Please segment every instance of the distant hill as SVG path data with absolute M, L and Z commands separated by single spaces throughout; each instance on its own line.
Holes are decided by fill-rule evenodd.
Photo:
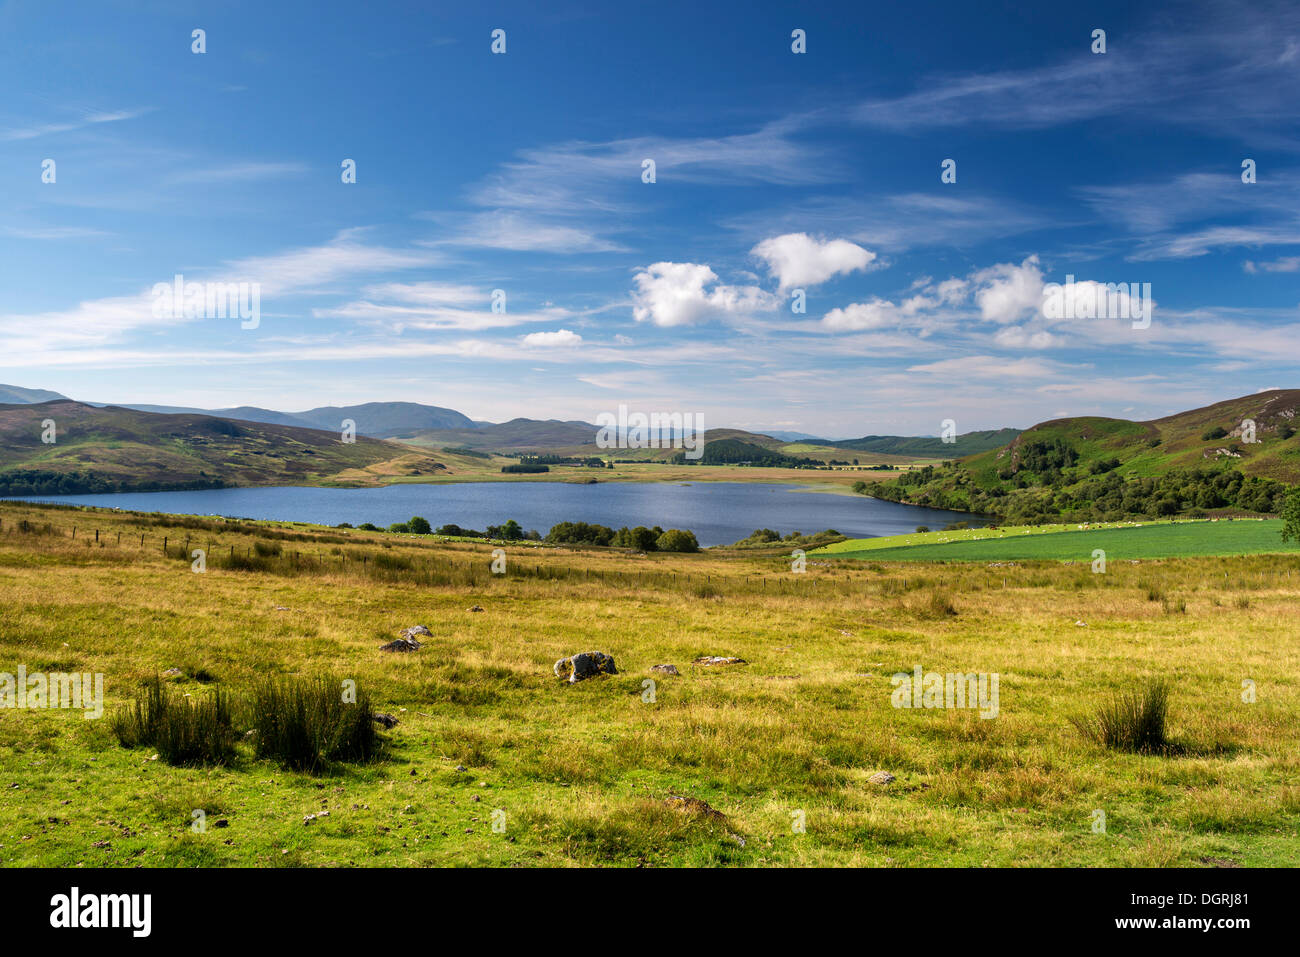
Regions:
M 444 428 L 394 433 L 393 438 L 413 441 L 420 445 L 465 447 L 478 450 L 525 451 L 553 450 L 589 446 L 595 449 L 596 435 L 599 430 L 596 425 L 579 421 L 539 420 L 517 418 L 504 423 L 476 425 L 468 420 L 466 425 L 450 429 Z
M 823 446 L 833 444 L 829 441 L 811 434 L 797 431 L 762 429 L 753 434 L 766 435 L 784 442 L 791 443 L 797 442 L 817 444 Z
M 1100 417 L 1080 417 L 1046 421 L 1026 430 L 1002 447 L 967 456 L 950 467 L 928 466 L 865 490 L 874 496 L 900 501 L 993 514 L 1012 521 L 1038 521 L 1051 519 L 1118 520 L 1125 517 L 1276 512 L 1287 488 L 1300 482 L 1300 390 L 1276 390 L 1229 400 L 1155 420 L 1138 422 Z
M 446 429 L 475 428 L 471 419 L 454 410 L 409 402 L 373 402 L 345 407 L 320 407 L 297 413 L 287 413 L 250 406 L 211 410 L 195 408 L 151 405 L 126 405 L 121 407 L 162 414 L 200 414 L 245 421 L 313 428 L 337 433 L 341 431 L 343 419 L 355 421 L 357 434 L 383 438 L 430 429 Z
M 908 456 L 923 458 L 957 458 L 1001 447 L 1012 441 L 1020 434 L 1018 429 L 1005 429 L 971 432 L 956 436 L 954 443 L 945 443 L 937 437 L 868 436 L 858 439 L 844 440 L 821 443 L 832 447 L 884 454 Z
M 343 419 L 352 419 L 355 423 L 359 434 L 381 437 L 392 437 L 418 431 L 440 429 L 474 429 L 473 421 L 461 413 L 450 409 L 409 402 L 372 402 L 342 407 L 322 407 L 292 414 L 296 418 L 313 427 L 338 432 Z
M 0 493 L 14 495 L 270 484 L 300 484 L 329 478 L 339 473 L 405 457 L 410 465 L 432 470 L 434 463 L 400 446 L 359 435 L 354 444 L 341 443 L 338 432 L 233 420 L 191 413 L 159 414 L 117 407 L 97 407 L 65 399 L 35 404 L 0 404 Z M 57 431 L 53 445 L 41 441 L 44 420 L 53 420 Z
M 58 393 L 41 389 L 31 389 L 10 385 L 0 384 L 0 404 L 22 404 L 43 402 L 67 398 Z
M 226 409 L 208 410 L 196 408 L 149 405 L 124 405 L 123 408 L 159 414 L 195 414 L 269 424 L 287 425 L 301 427 L 316 427 L 294 415 L 256 407 L 245 406 Z

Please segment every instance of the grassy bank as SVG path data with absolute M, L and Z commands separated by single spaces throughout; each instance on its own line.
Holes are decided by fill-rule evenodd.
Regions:
M 0 859 L 9 866 L 560 865 L 1293 865 L 1300 848 L 1295 728 L 1300 724 L 1300 646 L 1296 626 L 1300 556 L 1200 558 L 1113 564 L 1105 575 L 1051 561 L 1006 567 L 846 561 L 810 554 L 807 574 L 792 574 L 788 555 L 635 555 L 590 549 L 508 547 L 506 576 L 490 574 L 491 545 L 431 542 L 358 532 L 192 521 L 12 505 L 0 507 L 0 670 L 103 672 L 109 716 L 129 704 L 141 682 L 162 674 L 168 686 L 199 699 L 216 687 L 240 700 L 264 677 L 318 676 L 357 681 L 380 711 L 396 716 L 385 759 L 306 774 L 257 757 L 239 725 L 233 763 L 217 768 L 168 766 L 150 747 L 123 749 L 108 726 L 68 710 L 0 710 Z M 1087 740 L 1069 720 L 1152 676 L 1170 679 L 1170 754 L 1114 752 Z M 891 673 L 925 670 L 1000 673 L 1000 716 L 984 721 L 971 711 L 891 708 Z M 612 653 L 620 673 L 564 685 L 550 673 L 556 658 L 588 649 Z M 432 629 L 418 653 L 388 655 L 377 648 L 417 622 Z M 675 663 L 680 676 L 657 675 L 653 702 L 643 683 L 656 663 Z M 196 574 L 177 544 L 208 551 L 208 571 Z M 693 666 L 701 655 L 739 655 L 745 665 Z M 1255 682 L 1257 702 L 1241 701 L 1243 680 Z M 1106 812 L 1107 833 L 1092 833 L 1095 810 Z M 896 776 L 891 784 L 868 783 L 879 770 Z M 193 831 L 195 809 L 206 814 L 206 831 Z M 673 796 L 703 800 L 723 818 Z

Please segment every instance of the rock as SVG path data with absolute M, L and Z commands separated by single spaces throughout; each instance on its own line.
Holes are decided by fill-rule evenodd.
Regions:
M 380 646 L 379 650 L 389 652 L 412 652 L 416 651 L 421 647 L 421 643 L 413 638 L 404 638 L 396 639 L 390 643 Z
M 473 613 L 483 612 L 484 610 L 480 605 L 474 605 L 467 610 Z
M 714 818 L 725 821 L 727 816 L 713 808 L 706 802 L 700 799 L 686 796 L 673 795 L 663 801 L 666 805 L 684 813 L 699 816 Z
M 887 785 L 896 780 L 896 777 L 890 773 L 885 771 L 879 771 L 868 778 L 868 783 L 875 785 Z
M 669 675 L 679 675 L 680 673 L 674 664 L 658 664 L 653 666 L 649 669 L 651 672 Z
M 385 729 L 390 729 L 399 723 L 397 718 L 392 715 L 384 713 L 374 713 L 372 717 L 375 722 L 381 724 Z
M 1087 623 L 1081 620 L 1076 620 L 1075 625 L 1079 627 L 1087 627 Z
M 459 765 L 455 768 L 456 772 L 465 772 L 466 770 L 465 766 L 461 765 Z
M 599 674 L 617 674 L 614 660 L 611 656 L 599 651 L 590 651 L 557 660 L 553 668 L 555 676 L 566 680 L 571 684 Z
M 747 664 L 748 662 L 741 658 L 730 656 L 703 656 L 694 660 L 694 664 L 705 666 L 731 665 L 740 664 Z
M 182 673 L 181 669 L 173 667 L 162 672 L 162 677 L 173 677 L 181 675 Z
M 214 827 L 219 828 L 225 828 L 229 826 L 228 819 L 222 818 L 214 822 Z
M 424 637 L 431 637 L 431 632 L 426 626 L 420 625 L 416 625 L 403 629 L 399 634 L 404 638 L 413 639 L 417 636 Z

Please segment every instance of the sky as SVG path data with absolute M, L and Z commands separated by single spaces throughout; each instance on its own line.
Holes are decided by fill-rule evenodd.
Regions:
M 1292 3 L 671 3 L 221 3 L 0 1 L 0 381 L 97 402 L 284 409 L 402 400 L 453 408 L 479 420 L 595 418 L 618 409 L 702 414 L 705 426 L 800 431 L 833 438 L 1014 427 L 1072 414 L 1148 419 L 1263 390 L 1300 386 L 1300 4 Z M 260 295 L 257 322 L 159 307 L 159 285 L 246 283 Z M 1094 284 L 1135 284 L 1109 306 L 1150 304 L 1149 322 L 1050 309 L 1050 291 L 1069 276 L 1089 298 Z

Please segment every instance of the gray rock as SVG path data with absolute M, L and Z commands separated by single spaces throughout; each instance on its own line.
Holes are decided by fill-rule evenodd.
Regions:
M 668 675 L 679 675 L 680 673 L 676 666 L 671 664 L 658 664 L 652 666 L 649 670 L 654 673 L 658 673 Z
M 741 658 L 732 656 L 703 656 L 694 660 L 694 664 L 706 666 L 732 665 L 739 664 L 748 664 L 745 660 Z
M 399 723 L 397 718 L 392 715 L 384 713 L 373 713 L 373 720 L 387 729 L 391 729 Z
M 399 634 L 405 638 L 412 639 L 417 636 L 422 637 L 431 637 L 431 632 L 426 626 L 420 625 L 416 625 L 403 629 Z
M 403 637 L 381 646 L 379 650 L 389 652 L 412 652 L 416 651 L 421 647 L 421 643 L 417 640 L 413 638 Z
M 590 651 L 559 659 L 554 666 L 554 676 L 567 680 L 571 684 L 599 674 L 617 674 L 614 660 L 611 656 L 599 651 Z
M 887 785 L 896 780 L 895 776 L 885 771 L 880 771 L 868 778 L 868 783 L 876 785 Z

